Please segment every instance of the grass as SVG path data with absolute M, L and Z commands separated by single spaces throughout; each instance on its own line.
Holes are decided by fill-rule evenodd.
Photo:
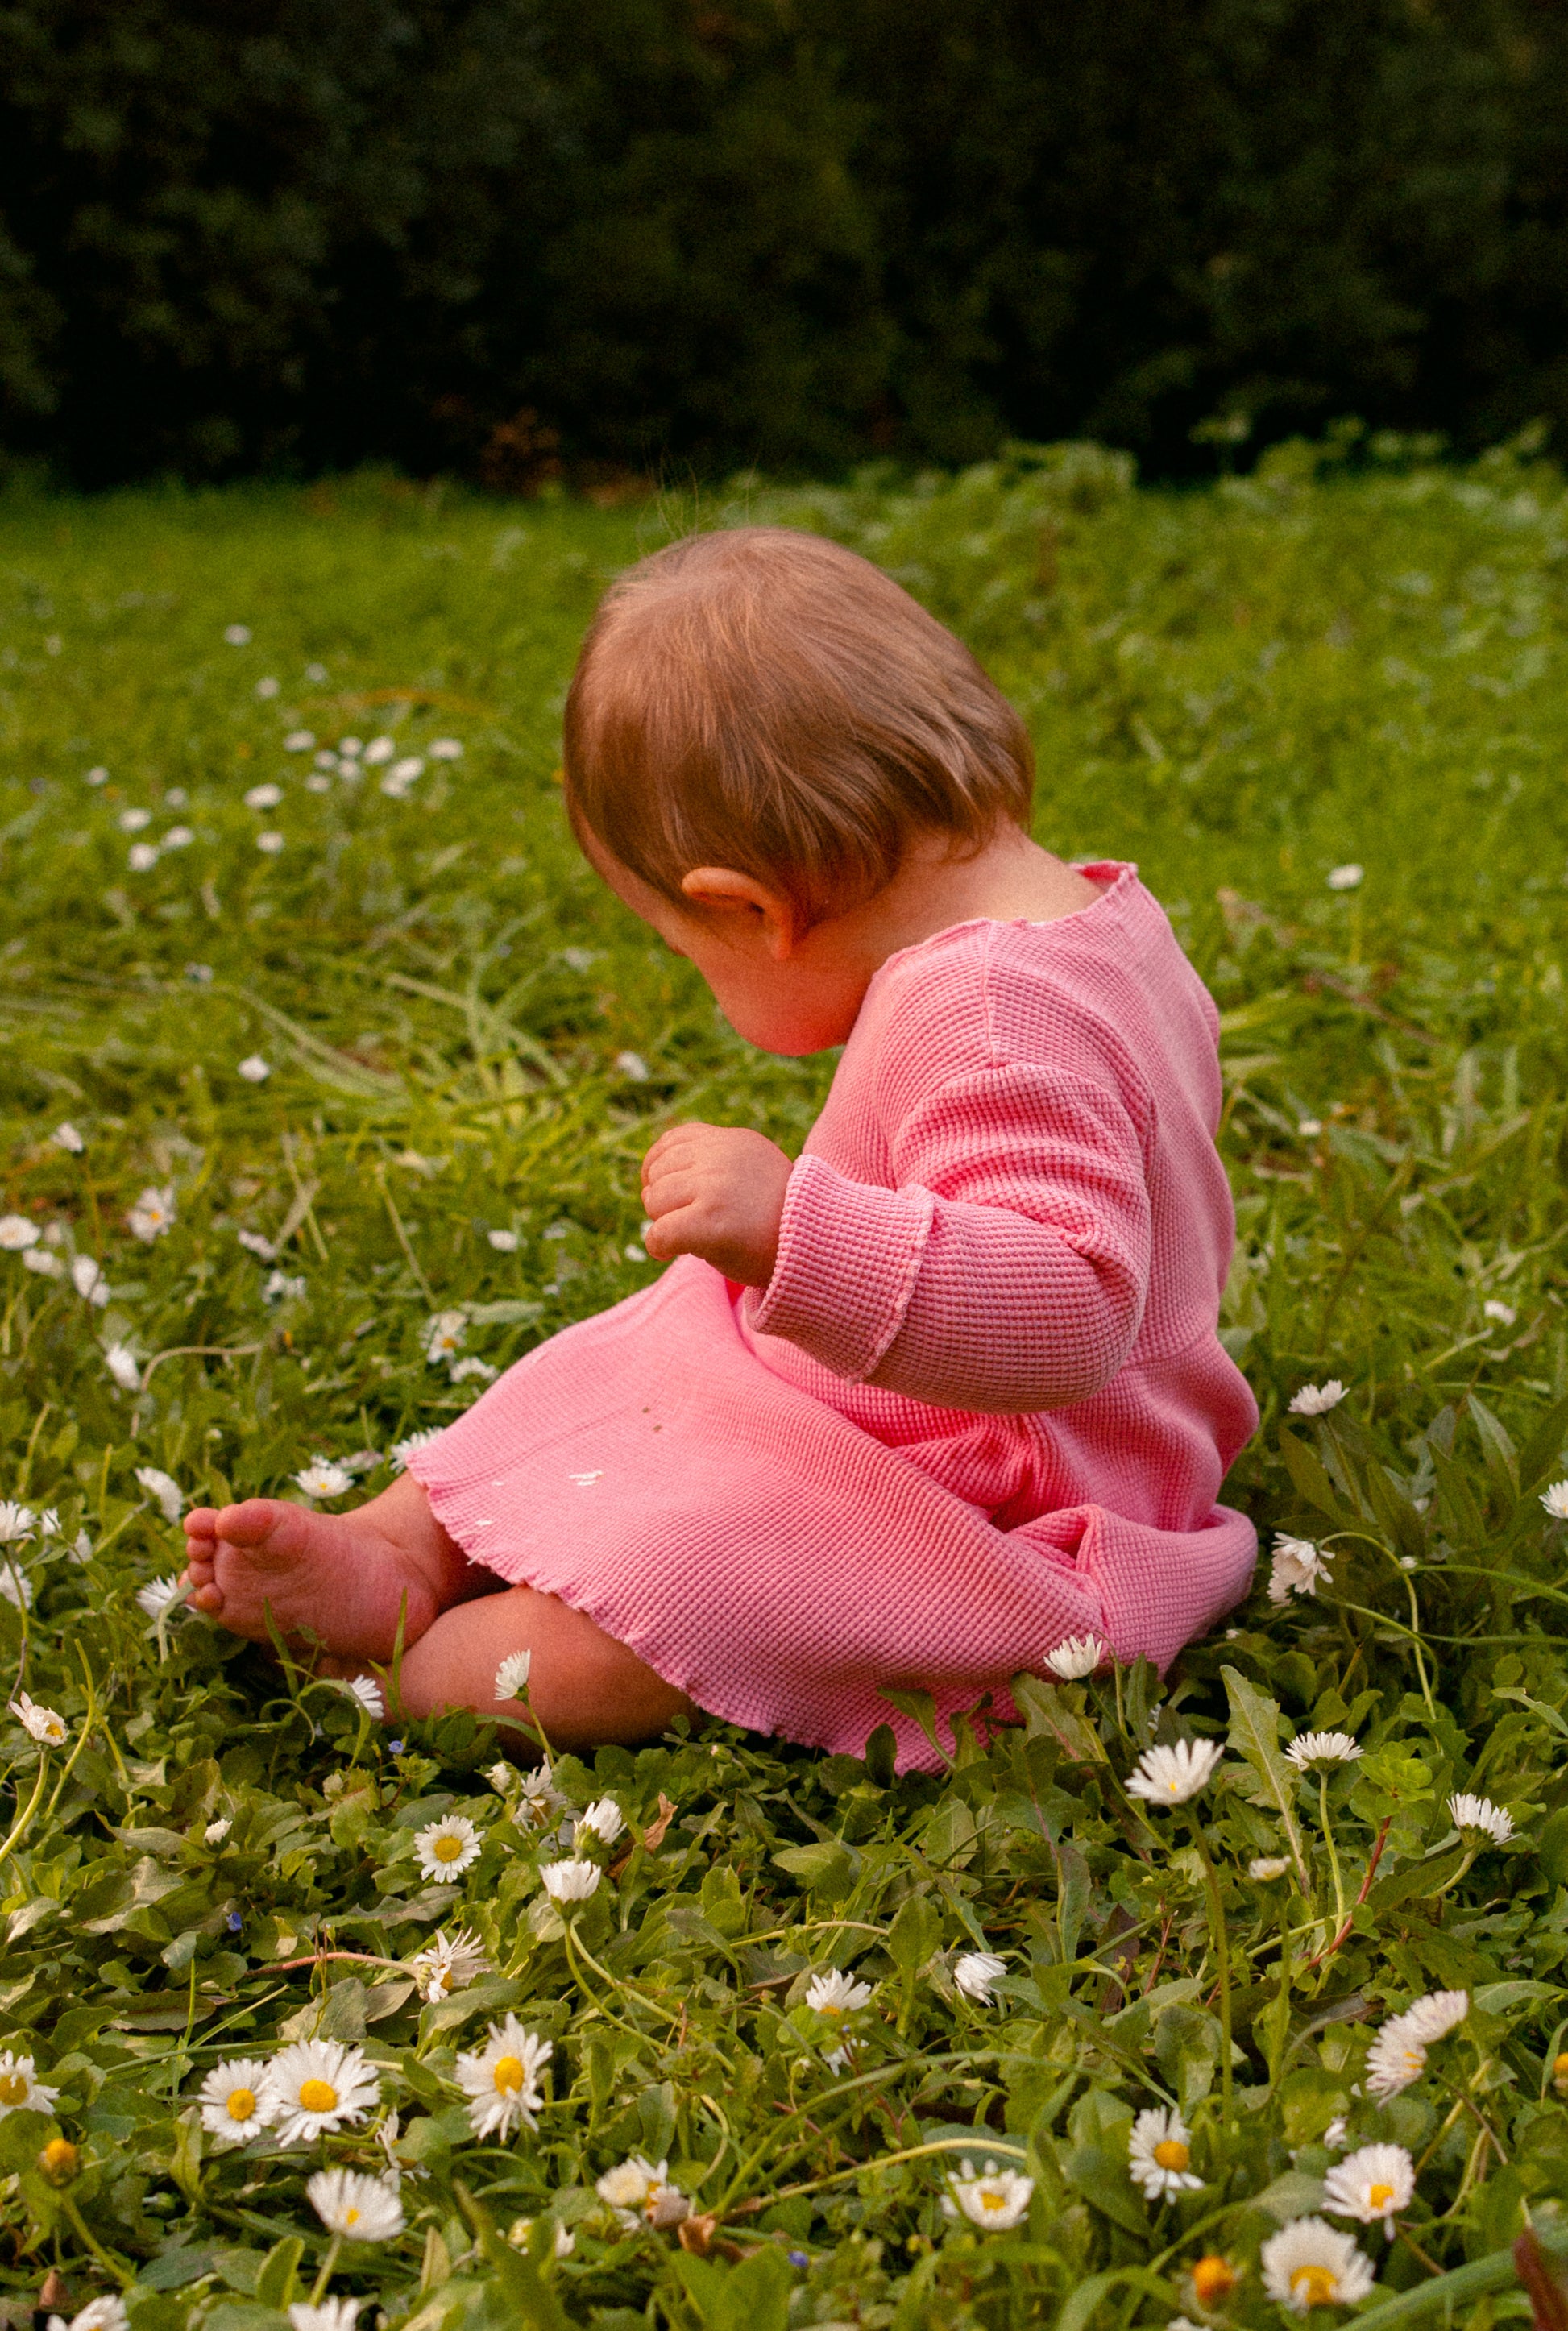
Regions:
M 479 1388 L 424 1350 L 432 1314 L 463 1311 L 461 1357 L 500 1368 L 549 1331 L 642 1285 L 634 1161 L 662 1123 L 693 1111 L 801 1138 L 832 1068 L 752 1055 L 717 1021 L 705 990 L 597 889 L 567 842 L 552 779 L 562 688 L 596 589 L 613 568 L 706 511 L 495 506 L 367 478 L 325 490 L 5 504 L 0 580 L 0 1206 L 40 1235 L 0 1253 L 0 1491 L 59 1525 L 13 1527 L 0 1642 L 5 1681 L 64 1718 L 59 1748 L 5 1727 L 0 1965 L 0 2284 L 18 2321 L 57 2262 L 75 2307 L 123 2287 L 137 2331 L 280 2331 L 312 2290 L 362 2298 L 394 2327 L 888 2325 L 1279 2324 L 1259 2253 L 1282 2225 L 1322 2208 L 1331 2124 L 1409 2149 L 1417 2177 L 1395 2241 L 1341 2216 L 1378 2279 L 1364 2320 L 1490 2323 L 1526 2309 L 1507 2245 L 1566 2202 L 1568 1699 L 1561 1527 L 1539 1498 L 1565 1466 L 1563 948 L 1568 861 L 1568 500 L 1557 474 L 1506 450 L 1468 471 L 1421 469 L 1393 443 L 1359 474 L 1302 447 L 1204 495 L 1140 494 L 1098 453 L 734 505 L 832 530 L 883 559 L 974 642 L 1029 715 L 1041 749 L 1041 835 L 1070 854 L 1136 855 L 1221 1002 L 1240 1241 L 1224 1327 L 1265 1411 L 1231 1493 L 1330 1559 L 1316 1594 L 1253 1598 L 1169 1678 L 1023 1687 L 1027 1724 L 984 1748 L 961 1726 L 937 1776 L 894 1779 L 885 1741 L 827 1760 L 717 1728 L 553 1770 L 569 1808 L 613 1795 L 628 1832 L 590 1853 L 614 1872 L 565 1921 L 539 1888 L 542 1829 L 493 1736 L 464 1717 L 392 1728 L 139 1593 L 177 1564 L 164 1502 L 283 1490 L 311 1458 L 350 1459 L 374 1488 L 396 1441 L 450 1418 Z M 192 2100 L 214 2066 L 316 2034 L 364 2050 L 380 2090 L 369 2117 L 300 2148 L 220 2146 Z M 455 2067 L 508 2013 L 552 2046 L 536 2129 L 476 2140 Z M 367 2171 L 400 2166 L 403 2233 L 334 2246 L 303 2191 L 323 2160 Z M 1390 2102 L 1368 2091 L 1367 2049 L 1386 2017 L 1433 1989 L 1463 1992 L 1465 2018 Z M 1227 1745 L 1218 1777 L 1183 1808 L 1146 1813 L 1121 1785 L 1145 1747 L 1191 1736 Z M 1179 2107 L 1201 2188 L 1147 2202 L 1126 2171 L 1133 2115 Z M 686 2232 L 615 2219 L 594 2184 L 630 2154 L 664 2162 L 694 2212 Z M 966 2158 L 1032 2178 L 1028 2212 L 1001 2232 L 944 2214 L 945 2177 Z M 298 728 L 427 759 L 401 800 L 281 748 Z M 478 1930 L 491 1970 L 428 2002 L 404 1963 L 458 1925 Z M 450 1812 L 473 1822 L 481 1851 L 453 1884 L 421 1875 L 416 1833 Z M 1306 1779 L 1281 1753 L 1309 1725 L 1354 1733 L 1361 1758 Z M 807 2004 L 813 1974 L 837 1967 L 873 1988 L 846 2022 Z M 1456 1832 L 1447 1800 L 1463 1787 L 1508 1809 L 1513 1839 Z M 955 1985 L 957 1955 L 984 1947 L 1006 1962 L 989 2005 Z M 1303 1383 L 1348 1387 L 1316 1420 L 1287 1413 Z M 133 872 L 128 855 L 176 824 L 194 837 Z M 127 1227 L 147 1189 L 173 1223 Z

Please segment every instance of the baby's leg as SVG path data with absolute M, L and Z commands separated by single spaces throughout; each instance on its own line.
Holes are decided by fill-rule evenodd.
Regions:
M 273 1630 L 291 1643 L 315 1642 L 350 1660 L 385 1660 L 392 1656 L 401 1620 L 404 1646 L 418 1642 L 442 1610 L 495 1588 L 495 1575 L 471 1565 L 434 1517 L 421 1484 L 406 1473 L 382 1494 L 349 1514 L 331 1515 L 278 1499 L 252 1499 L 220 1510 L 195 1508 L 185 1517 L 192 1605 L 245 1637 L 264 1642 Z
M 414 1716 L 450 1707 L 469 1707 L 495 1718 L 511 1712 L 494 1698 L 497 1666 L 509 1654 L 525 1651 L 532 1654 L 527 1697 L 552 1746 L 573 1749 L 611 1743 L 632 1744 L 660 1736 L 679 1714 L 695 1715 L 694 1704 L 583 1613 L 528 1586 L 518 1586 L 445 1610 L 401 1663 L 402 1705 Z

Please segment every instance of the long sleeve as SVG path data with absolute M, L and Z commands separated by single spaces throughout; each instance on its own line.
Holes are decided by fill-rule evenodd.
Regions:
M 891 1135 L 892 1188 L 853 1180 L 808 1152 L 790 1175 L 775 1272 L 750 1317 L 756 1331 L 786 1338 L 837 1374 L 939 1406 L 980 1413 L 1024 1413 L 1077 1403 L 1106 1386 L 1126 1360 L 1141 1324 L 1150 1265 L 1150 1207 L 1143 1140 L 1123 1100 L 1107 1083 L 1046 1066 L 1016 1063 L 973 1070 L 931 1090 Z

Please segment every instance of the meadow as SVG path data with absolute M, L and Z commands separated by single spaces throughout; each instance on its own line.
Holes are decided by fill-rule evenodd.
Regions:
M 324 486 L 0 502 L 0 2306 L 6 2320 L 217 2331 L 455 2331 L 1090 2326 L 1491 2323 L 1531 2314 L 1512 2248 L 1523 2232 L 1544 2323 L 1568 2222 L 1568 1677 L 1562 1630 L 1568 1459 L 1563 955 L 1568 931 L 1568 490 L 1526 440 L 1459 469 L 1418 443 L 1342 435 L 1191 494 L 1151 492 L 1097 448 L 1028 449 L 965 474 L 634 503 L 493 502 L 369 475 Z M 826 1758 L 718 1727 L 529 1774 L 509 1737 L 463 1715 L 417 1724 L 218 1633 L 177 1601 L 181 1507 L 261 1491 L 340 1502 L 386 1484 L 410 1436 L 439 1428 L 540 1337 L 646 1284 L 635 1163 L 662 1125 L 693 1113 L 800 1142 L 833 1065 L 755 1055 L 719 1022 L 704 987 L 602 891 L 571 845 L 555 776 L 565 680 L 603 582 L 674 531 L 748 517 L 822 528 L 883 562 L 971 642 L 1029 718 L 1040 750 L 1039 836 L 1069 856 L 1136 858 L 1220 1002 L 1239 1240 L 1223 1330 L 1263 1409 L 1228 1494 L 1257 1518 L 1265 1548 L 1251 1599 L 1172 1669 L 1019 1683 L 1020 1726 L 941 1727 L 936 1772 L 897 1775 L 889 1733 Z M 1180 1741 L 1209 1745 L 1163 1810 L 1126 1786 Z M 556 1900 L 539 1873 L 564 1856 L 594 1866 L 581 1900 Z

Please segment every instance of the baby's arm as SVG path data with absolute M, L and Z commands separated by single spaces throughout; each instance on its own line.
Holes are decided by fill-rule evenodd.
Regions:
M 1150 1208 L 1140 1132 L 1116 1091 L 1086 1078 L 1017 1063 L 954 1078 L 926 1097 L 898 1128 L 893 1145 L 897 1188 L 860 1185 L 808 1154 L 790 1175 L 774 1277 L 751 1318 L 757 1331 L 785 1337 L 838 1374 L 942 1406 L 983 1413 L 1020 1413 L 1071 1404 L 1104 1388 L 1126 1360 L 1141 1323 L 1149 1270 Z

